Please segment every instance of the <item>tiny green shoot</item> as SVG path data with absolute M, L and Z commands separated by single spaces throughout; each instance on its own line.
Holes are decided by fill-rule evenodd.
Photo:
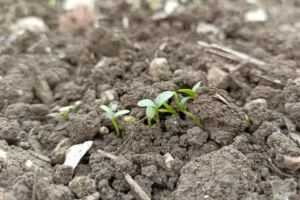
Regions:
M 56 5 L 56 0 L 48 0 L 48 4 L 53 7 L 54 6 Z
M 198 4 L 202 3 L 203 0 L 193 0 L 194 3 Z M 181 3 L 184 4 L 188 2 L 188 0 L 180 0 Z
M 183 98 L 181 101 L 182 104 L 183 102 L 183 106 L 188 100 L 192 100 L 195 99 L 195 95 L 197 90 L 201 85 L 201 81 L 200 81 L 194 85 L 192 89 L 182 89 L 178 90 L 178 92 L 187 94 L 188 96 Z
M 250 127 L 251 123 L 251 122 L 250 118 L 246 115 L 245 116 L 245 123 L 244 130 L 245 130 Z
M 186 110 L 186 106 L 185 105 L 188 100 L 194 100 L 195 98 L 197 89 L 200 88 L 201 84 L 201 81 L 199 81 L 199 82 L 195 84 L 192 88 L 193 89 L 182 89 L 178 90 L 178 92 L 183 93 L 189 95 L 185 97 L 180 101 L 178 96 L 176 92 L 174 90 L 174 96 L 175 102 L 177 106 L 180 110 L 183 113 L 187 116 L 191 118 L 194 122 L 202 128 L 203 128 L 203 126 L 197 117 L 191 113 Z
M 176 113 L 172 108 L 167 102 L 173 95 L 173 92 L 171 91 L 165 91 L 158 95 L 154 101 L 153 101 L 150 99 L 144 99 L 139 101 L 138 104 L 139 107 L 146 107 L 146 115 L 148 119 L 148 126 L 152 127 L 152 119 L 155 119 L 156 122 L 159 127 L 160 125 L 159 113 L 170 113 L 174 115 L 176 115 Z M 160 107 L 165 106 L 162 108 Z
M 184 98 L 180 101 L 178 96 L 176 92 L 175 91 L 173 92 L 174 96 L 175 102 L 180 111 L 186 115 L 187 116 L 191 118 L 196 124 L 202 128 L 203 128 L 203 126 L 201 122 L 199 120 L 195 115 L 191 113 L 186 110 L 185 104 L 188 99 L 186 97 Z
M 61 115 L 63 119 L 68 120 L 69 119 L 68 114 L 70 109 L 74 108 L 74 106 L 70 105 L 72 106 L 67 106 L 59 108 L 60 115 Z
M 128 115 L 125 115 L 123 118 L 126 123 L 131 123 L 136 121 L 136 118 L 132 116 Z
M 120 130 L 116 120 L 116 117 L 124 115 L 129 113 L 131 111 L 127 110 L 122 110 L 115 113 L 107 106 L 105 105 L 101 105 L 100 108 L 105 111 L 110 118 L 115 129 L 115 130 L 117 137 L 121 137 Z

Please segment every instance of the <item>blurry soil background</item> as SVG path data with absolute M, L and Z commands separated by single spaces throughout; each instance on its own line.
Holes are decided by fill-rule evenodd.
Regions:
M 300 200 L 299 182 L 300 152 L 300 35 L 300 2 L 296 0 L 221 0 L 190 1 L 181 4 L 175 0 L 161 1 L 128 0 L 124 1 L 99 0 L 92 4 L 79 4 L 66 11 L 61 1 L 56 2 L 35 0 L 0 0 L 0 200 L 133 200 L 142 198 L 127 181 L 131 177 L 146 195 L 142 199 L 165 200 L 223 199 L 236 200 Z M 160 93 L 167 90 L 175 91 L 182 88 L 190 88 L 199 81 L 203 83 L 197 91 L 195 100 L 188 103 L 188 110 L 199 118 L 204 124 L 204 130 L 195 125 L 192 120 L 183 116 L 162 115 L 161 127 L 148 127 L 144 122 L 145 110 L 137 106 L 138 101 L 145 98 L 154 98 Z M 117 138 L 110 121 L 100 108 L 101 104 L 108 105 L 114 110 L 129 109 L 138 121 L 131 123 L 125 123 L 118 119 L 123 138 Z M 70 166 L 65 153 L 71 147 L 79 147 L 80 151 L 75 154 L 81 161 Z M 71 106 L 67 121 L 59 114 L 59 107 Z M 248 126 L 245 115 L 252 121 Z M 175 109 L 174 102 L 169 103 Z

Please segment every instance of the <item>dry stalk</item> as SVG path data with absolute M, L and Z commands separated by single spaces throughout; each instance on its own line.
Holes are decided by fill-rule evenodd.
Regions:
M 125 179 L 129 185 L 130 187 L 139 198 L 141 200 L 151 200 L 147 195 L 137 183 L 130 175 L 125 173 Z

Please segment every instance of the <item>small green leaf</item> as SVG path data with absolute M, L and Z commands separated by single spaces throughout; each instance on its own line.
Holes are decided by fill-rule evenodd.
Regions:
M 137 121 L 136 120 L 136 118 L 132 116 L 127 115 L 125 116 L 124 117 L 124 121 L 128 123 L 133 122 Z
M 202 82 L 200 80 L 196 85 L 194 85 L 192 89 L 195 93 L 196 91 L 199 87 L 200 87 Z
M 156 97 L 155 101 L 154 101 L 157 107 L 160 108 L 163 104 L 164 103 L 168 100 L 173 96 L 173 92 L 171 91 L 166 91 L 164 92 L 163 92 Z
M 167 103 L 163 103 L 164 107 L 168 110 L 171 112 L 169 113 L 173 113 L 171 114 L 176 115 L 176 113 L 174 109 Z
M 48 0 L 49 5 L 51 6 L 55 6 L 56 4 L 56 0 Z
M 193 98 L 189 96 L 186 97 L 184 97 L 180 102 L 181 105 L 184 106 L 185 106 L 185 103 L 189 100 Z
M 195 97 L 195 92 L 193 90 L 189 89 L 182 89 L 178 90 L 178 92 L 187 94 L 188 95 L 193 98 Z
M 171 111 L 167 109 L 162 108 L 158 110 L 159 112 L 164 113 L 173 113 Z
M 245 125 L 244 129 L 246 129 L 251 125 L 251 121 L 249 117 L 246 115 L 245 116 Z
M 70 110 L 71 109 L 75 107 L 71 105 L 72 106 L 68 106 L 59 108 L 59 111 L 61 115 L 63 118 L 63 119 L 68 120 L 69 116 L 68 118 L 68 114 Z
M 100 108 L 106 112 L 109 116 L 109 117 L 113 119 L 115 114 L 113 113 L 111 109 L 107 106 L 105 105 L 101 105 Z
M 61 112 L 68 111 L 73 108 L 75 107 L 71 105 L 69 106 L 67 106 L 59 108 L 60 113 Z
M 156 111 L 155 107 L 153 106 L 148 106 L 146 109 L 146 116 L 149 118 L 154 118 Z
M 173 92 L 174 96 L 175 102 L 177 106 L 180 110 L 182 113 L 185 109 L 185 108 L 180 102 L 177 94 L 175 91 Z
M 187 111 L 182 112 L 187 116 L 191 118 L 199 127 L 200 125 L 200 128 L 204 128 L 203 124 L 202 124 L 196 116 L 191 113 Z
M 114 118 L 116 118 L 116 117 L 130 113 L 130 111 L 128 110 L 120 110 L 122 111 L 118 111 L 118 112 L 114 114 Z
M 141 100 L 138 102 L 138 106 L 141 107 L 145 107 L 154 106 L 155 105 L 153 101 L 149 99 L 143 99 L 145 100 Z

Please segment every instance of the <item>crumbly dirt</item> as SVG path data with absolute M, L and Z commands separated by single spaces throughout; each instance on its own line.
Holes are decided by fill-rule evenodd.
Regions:
M 59 0 L 55 6 L 49 6 L 48 1 L 26 0 L 0 0 L 0 200 L 69 200 L 73 199 L 92 200 L 136 200 L 140 198 L 125 180 L 126 172 L 133 178 L 151 200 L 198 200 L 202 199 L 217 200 L 265 200 L 300 199 L 300 78 L 300 69 L 299 0 L 283 1 L 268 0 L 264 1 L 204 0 L 199 4 L 192 1 L 180 5 L 171 15 L 165 15 L 162 8 L 156 9 L 145 1 L 97 0 L 94 13 L 81 5 L 73 11 L 65 12 Z M 200 128 L 190 118 L 179 111 L 172 98 L 168 103 L 179 115 L 160 114 L 161 127 L 153 121 L 153 127 L 148 127 L 144 108 L 137 107 L 137 102 L 143 99 L 154 99 L 160 92 L 191 88 L 200 80 L 202 85 L 196 92 L 195 98 L 186 102 L 186 109 L 200 120 L 204 128 Z M 129 109 L 137 121 L 130 123 L 124 122 L 121 117 L 117 118 L 122 137 L 116 137 L 113 125 L 107 115 L 98 107 L 103 104 L 110 106 L 114 111 Z M 81 144 L 92 140 L 93 145 L 82 158 L 75 169 L 63 164 L 70 146 Z M 43 19 L 46 29 L 20 26 L 20 20 L 32 16 Z M 254 10 L 261 10 L 267 14 L 265 21 L 247 21 L 245 15 Z M 72 105 L 66 119 L 60 114 L 59 108 Z M 242 60 L 233 50 L 251 56 Z M 178 94 L 179 98 L 184 98 L 185 94 Z M 110 156 L 103 154 L 99 150 L 107 152 Z

